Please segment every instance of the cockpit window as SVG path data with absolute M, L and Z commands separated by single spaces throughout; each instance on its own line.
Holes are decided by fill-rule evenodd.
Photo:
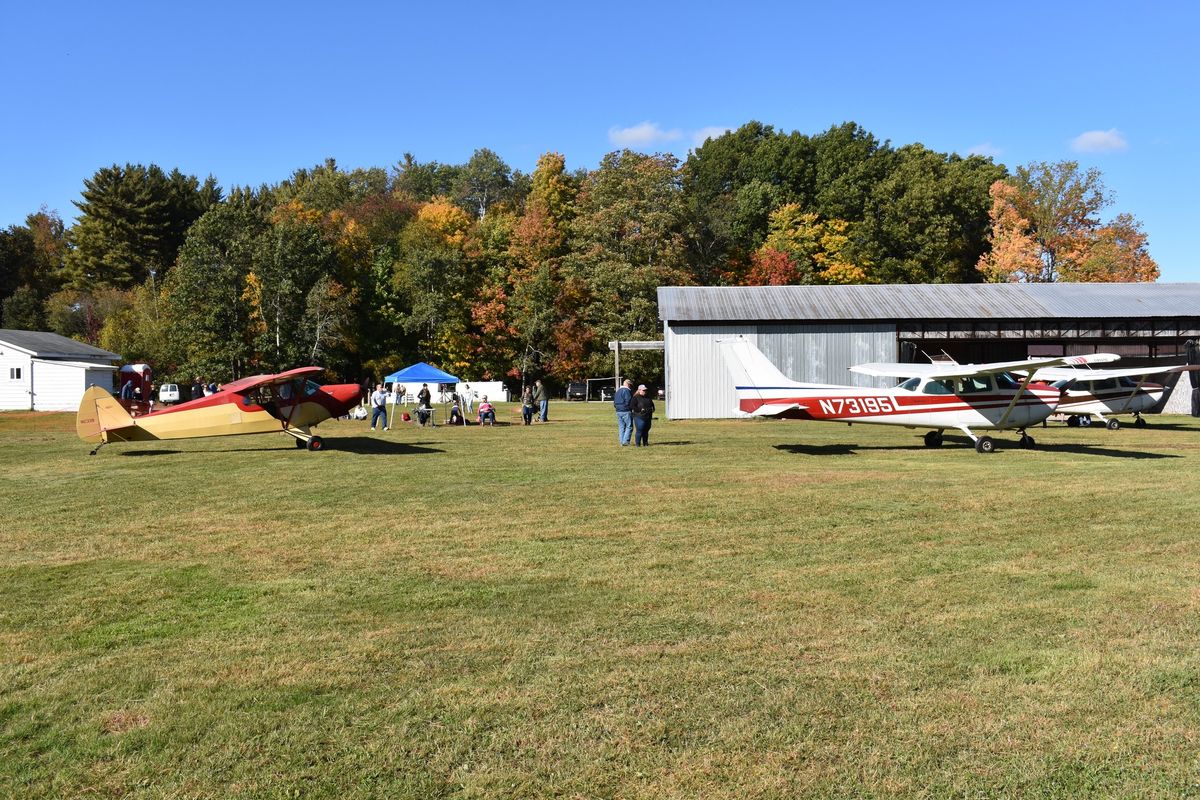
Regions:
M 983 375 L 978 376 L 970 376 L 958 379 L 957 384 L 957 394 L 967 394 L 985 392 L 990 390 L 991 384 L 989 376 Z
M 1021 385 L 1021 381 L 1017 380 L 1011 373 L 999 373 L 994 376 L 997 389 L 1010 389 L 1012 390 L 1019 389 Z
M 310 380 L 305 380 L 304 391 L 305 396 L 311 396 L 320 390 L 320 385 Z
M 921 391 L 926 394 L 939 395 L 949 395 L 954 393 L 952 381 L 944 379 L 935 379 L 928 382 L 922 387 Z
M 920 377 L 913 377 L 899 384 L 898 388 L 910 391 L 916 391 L 916 390 L 920 383 Z
M 1137 386 L 1137 382 L 1133 378 L 1126 376 L 1118 378 L 1118 383 L 1120 387 L 1127 388 L 1134 388 Z

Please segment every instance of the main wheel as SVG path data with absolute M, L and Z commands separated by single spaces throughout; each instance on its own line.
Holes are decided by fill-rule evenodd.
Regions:
M 307 449 L 310 451 L 319 451 L 323 449 L 323 441 L 320 436 L 315 435 L 310 437 L 307 443 Z
M 1066 423 L 1068 427 L 1080 427 L 1080 418 L 1076 415 L 1072 415 L 1067 418 Z
M 933 448 L 942 446 L 943 442 L 943 438 L 941 432 L 935 430 L 927 432 L 924 436 L 924 446 Z
M 294 439 L 295 445 L 299 449 L 305 449 L 307 446 L 307 442 L 302 439 Z
M 1136 428 L 1145 428 L 1148 424 L 1145 418 L 1138 416 L 1133 423 Z
M 1113 418 L 1108 420 L 1106 426 L 1108 430 L 1114 431 L 1120 429 L 1120 424 L 1119 419 Z
M 988 454 L 993 452 L 995 448 L 995 443 L 989 436 L 982 436 L 975 442 L 975 448 L 978 453 L 984 454 Z

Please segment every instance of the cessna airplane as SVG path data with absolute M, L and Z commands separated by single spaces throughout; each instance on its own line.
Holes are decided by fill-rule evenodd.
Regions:
M 751 415 L 856 423 L 901 425 L 910 428 L 933 428 L 923 437 L 926 447 L 940 447 L 944 430 L 959 429 L 972 440 L 978 453 L 991 453 L 996 446 L 990 437 L 976 435 L 972 429 L 1015 429 L 1021 434 L 1020 447 L 1032 450 L 1036 443 L 1025 429 L 1046 419 L 1061 401 L 1061 390 L 1031 378 L 1036 370 L 1067 365 L 1110 362 L 1120 357 L 1108 353 L 976 365 L 873 363 L 851 366 L 851 371 L 867 375 L 906 379 L 892 390 L 795 382 L 782 374 L 751 341 L 740 337 L 719 341 L 726 364 L 734 378 L 740 410 Z M 1011 375 L 1014 370 L 1028 371 L 1022 379 Z
M 1200 370 L 1200 366 L 1178 365 L 1177 366 L 1137 367 L 1122 369 L 1099 369 L 1041 368 L 1036 371 L 1035 380 L 1052 382 L 1063 390 L 1063 396 L 1057 408 L 1058 413 L 1067 415 L 1067 426 L 1089 425 L 1093 416 L 1110 430 L 1119 430 L 1120 422 L 1115 418 L 1105 416 L 1132 412 L 1135 427 L 1145 427 L 1147 423 L 1141 414 L 1159 404 L 1166 386 L 1147 382 L 1148 376 Z
M 311 379 L 325 371 L 319 367 L 304 367 L 277 374 L 250 377 L 225 385 L 218 393 L 133 418 L 111 394 L 99 387 L 90 387 L 82 398 L 76 421 L 77 434 L 84 442 L 97 443 L 92 456 L 106 443 L 263 433 L 281 431 L 295 438 L 297 447 L 317 451 L 323 448 L 322 438 L 310 432 L 310 428 L 327 419 L 344 415 L 358 402 L 360 387 L 354 384 L 320 386 Z

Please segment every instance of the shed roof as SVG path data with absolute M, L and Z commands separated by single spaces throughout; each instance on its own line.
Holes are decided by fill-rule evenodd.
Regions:
M 22 330 L 0 329 L 0 345 L 7 345 L 38 358 L 86 360 L 95 359 L 114 361 L 121 360 L 119 355 L 54 333 Z
M 984 319 L 1200 317 L 1200 283 L 1065 283 L 946 284 L 741 287 L 658 287 L 659 320 L 680 322 L 755 321 L 848 321 L 908 319 Z

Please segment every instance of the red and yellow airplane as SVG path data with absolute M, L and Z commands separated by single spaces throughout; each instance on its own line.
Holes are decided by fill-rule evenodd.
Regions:
M 99 387 L 90 387 L 82 398 L 76 421 L 77 434 L 85 442 L 98 443 L 93 455 L 106 443 L 282 432 L 294 437 L 297 445 L 314 452 L 323 448 L 322 438 L 309 432 L 311 428 L 324 420 L 345 415 L 359 400 L 360 387 L 356 384 L 320 385 L 310 379 L 324 372 L 321 367 L 304 367 L 272 375 L 253 376 L 227 384 L 218 393 L 133 418 L 110 393 Z

